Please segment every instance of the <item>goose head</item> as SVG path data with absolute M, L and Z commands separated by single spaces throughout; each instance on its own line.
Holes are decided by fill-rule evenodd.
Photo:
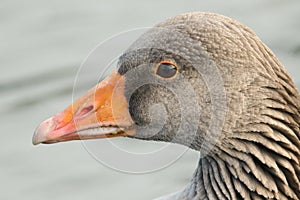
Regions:
M 199 150 L 207 143 L 217 142 L 216 135 L 221 137 L 221 131 L 225 116 L 225 91 L 223 79 L 221 72 L 199 39 L 191 37 L 192 32 L 197 34 L 196 30 L 189 30 L 193 23 L 183 24 L 189 21 L 182 19 L 178 21 L 169 21 L 159 24 L 143 35 L 128 48 L 120 57 L 116 68 L 110 75 L 63 111 L 42 123 L 37 129 L 33 138 L 33 143 L 52 143 L 73 140 L 125 136 L 147 140 L 153 140 L 178 143 Z M 209 127 L 217 127 L 218 131 L 213 132 Z
M 159 24 L 144 34 L 120 56 L 116 69 L 106 78 L 64 110 L 40 124 L 33 135 L 33 144 L 46 143 L 125 136 L 140 139 L 179 143 L 201 152 L 202 156 L 191 183 L 185 190 L 172 199 L 257 199 L 271 198 L 276 199 L 299 199 L 300 151 L 299 131 L 300 117 L 300 97 L 291 78 L 274 55 L 250 29 L 231 19 L 220 15 L 207 13 L 189 13 L 176 16 Z

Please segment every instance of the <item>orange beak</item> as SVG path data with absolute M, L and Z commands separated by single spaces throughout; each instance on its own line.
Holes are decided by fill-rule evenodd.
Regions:
M 33 140 L 33 144 L 46 143 L 53 143 L 65 141 L 85 139 L 90 139 L 134 135 L 135 131 L 133 125 L 134 124 L 130 116 L 128 108 L 128 103 L 124 94 L 125 77 L 121 75 L 115 70 L 112 74 L 86 93 L 63 111 L 48 119 L 41 123 L 34 133 Z

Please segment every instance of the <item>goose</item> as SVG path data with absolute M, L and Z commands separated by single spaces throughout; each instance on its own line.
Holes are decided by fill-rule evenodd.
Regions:
M 177 15 L 158 24 L 143 34 L 120 56 L 116 67 L 111 74 L 64 110 L 41 123 L 37 128 L 33 136 L 33 144 L 48 144 L 73 140 L 81 140 L 118 137 L 122 136 L 138 139 L 176 143 L 193 149 L 201 154 L 198 165 L 188 185 L 181 191 L 159 198 L 160 199 L 201 200 L 273 199 L 280 200 L 300 200 L 300 96 L 292 79 L 275 55 L 249 28 L 230 18 L 218 14 L 198 12 Z

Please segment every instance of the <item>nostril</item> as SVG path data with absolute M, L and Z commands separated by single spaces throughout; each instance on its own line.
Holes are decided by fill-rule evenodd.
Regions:
M 81 117 L 88 113 L 92 110 L 93 110 L 93 105 L 86 107 L 82 109 L 78 112 L 76 114 L 77 117 Z

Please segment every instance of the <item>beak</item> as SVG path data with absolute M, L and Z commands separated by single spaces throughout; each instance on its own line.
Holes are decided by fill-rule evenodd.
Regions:
M 131 135 L 135 135 L 134 123 L 130 116 L 128 108 L 128 103 L 124 94 L 125 76 L 120 75 L 115 69 L 111 75 L 98 84 L 77 100 L 71 105 L 61 112 L 41 123 L 34 133 L 32 141 L 34 145 L 41 143 L 53 143 L 74 140 L 81 140 L 112 137 Z

